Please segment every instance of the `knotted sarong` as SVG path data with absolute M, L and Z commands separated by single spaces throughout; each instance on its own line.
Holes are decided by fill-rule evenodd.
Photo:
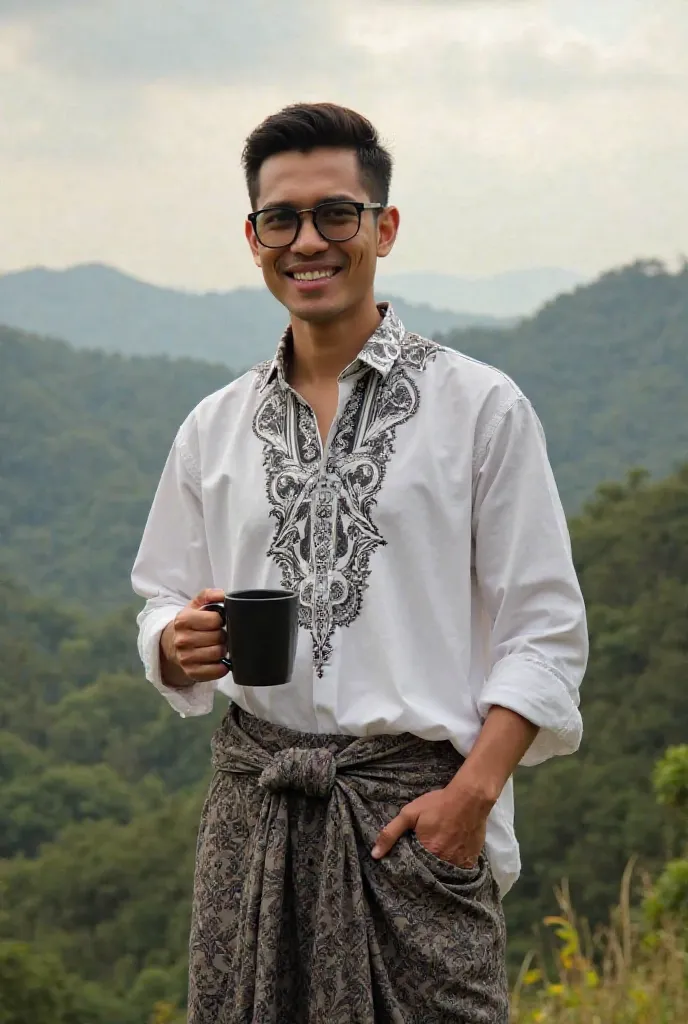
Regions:
M 374 861 L 370 852 L 378 833 L 410 800 L 448 783 L 463 761 L 450 742 L 428 742 L 407 734 L 359 738 L 303 733 L 261 721 L 232 705 L 212 741 L 214 774 L 203 811 L 198 841 L 190 948 L 189 1024 L 508 1024 L 508 1001 L 505 968 L 505 926 L 498 892 L 484 851 L 474 869 L 462 869 L 438 859 L 409 832 L 382 860 Z

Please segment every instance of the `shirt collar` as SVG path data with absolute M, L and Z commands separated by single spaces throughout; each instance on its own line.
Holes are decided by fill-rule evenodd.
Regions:
M 406 332 L 403 324 L 388 302 L 378 303 L 378 308 L 382 317 L 380 324 L 365 344 L 354 361 L 342 372 L 340 380 L 358 372 L 362 364 L 375 369 L 383 378 L 387 376 L 399 357 Z M 276 379 L 286 384 L 286 359 L 292 343 L 292 327 L 288 327 L 283 334 L 268 373 L 261 386 L 261 391 Z

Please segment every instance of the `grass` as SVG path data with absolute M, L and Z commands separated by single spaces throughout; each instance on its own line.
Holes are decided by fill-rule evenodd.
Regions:
M 668 925 L 650 931 L 642 917 L 633 912 L 630 897 L 633 865 L 629 865 L 622 883 L 620 904 L 613 912 L 609 925 L 592 936 L 584 922 L 577 921 L 566 885 L 557 894 L 561 914 L 544 920 L 555 941 L 552 955 L 530 955 L 523 964 L 512 997 L 512 1024 L 686 1024 L 688 1020 L 688 959 L 685 943 L 677 930 Z

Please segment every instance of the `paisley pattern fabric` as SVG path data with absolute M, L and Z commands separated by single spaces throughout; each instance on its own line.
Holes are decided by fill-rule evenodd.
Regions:
M 253 419 L 254 434 L 262 444 L 267 496 L 276 525 L 273 540 L 267 554 L 280 567 L 283 587 L 299 594 L 299 625 L 312 633 L 314 671 L 320 679 L 332 653 L 335 630 L 352 625 L 361 612 L 375 551 L 386 543 L 375 522 L 375 508 L 395 446 L 397 430 L 417 413 L 421 402 L 417 378 L 437 356 L 438 344 L 407 332 L 392 310 L 380 308 L 384 315 L 379 326 L 341 379 L 358 375 L 327 452 L 322 449 L 314 413 L 286 383 L 285 366 L 290 340 L 286 332 L 273 363 L 256 367 L 256 386 L 263 396 Z
M 340 377 L 342 380 L 358 372 L 363 365 L 378 370 L 383 376 L 388 373 L 402 353 L 402 345 L 409 336 L 402 322 L 388 302 L 380 302 L 378 308 L 382 319 L 378 327 L 367 341 L 356 358 L 343 372 Z M 287 378 L 287 365 L 292 344 L 292 329 L 289 325 L 283 333 L 274 358 L 257 364 L 253 369 L 258 390 L 263 391 L 269 383 L 276 379 L 283 381 Z M 426 348 L 430 346 L 437 350 L 442 346 L 413 334 L 412 337 L 423 344 Z
M 199 831 L 190 950 L 189 1024 L 508 1024 L 504 920 L 497 889 L 484 853 L 475 869 L 460 869 L 433 856 L 412 834 L 402 838 L 385 858 L 375 862 L 369 854 L 379 830 L 410 800 L 451 780 L 462 760 L 449 742 L 430 743 L 407 734 L 357 738 L 303 733 L 261 721 L 232 705 L 213 739 L 214 772 Z

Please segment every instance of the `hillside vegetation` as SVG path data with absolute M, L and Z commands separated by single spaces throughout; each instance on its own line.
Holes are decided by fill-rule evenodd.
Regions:
M 142 1024 L 180 1021 L 186 985 L 186 947 L 195 834 L 208 773 L 208 741 L 221 709 L 212 718 L 180 720 L 142 677 L 135 655 L 132 606 L 95 620 L 6 579 L 0 584 L 0 982 L 30 1009 L 24 1019 L 34 1024 Z M 552 889 L 567 875 L 573 904 L 594 924 L 606 921 L 629 858 L 638 856 L 637 871 L 658 874 L 679 838 L 652 788 L 653 766 L 667 747 L 685 741 L 688 705 L 688 466 L 656 484 L 639 474 L 600 490 L 572 526 L 575 556 L 590 614 L 592 660 L 583 693 L 586 734 L 581 754 L 517 774 L 518 826 L 523 847 L 524 877 L 505 902 L 511 928 L 511 960 L 517 966 L 530 948 L 539 948 L 538 922 L 559 910 Z M 578 1016 L 541 1009 L 559 1005 L 557 987 L 530 1006 L 524 992 L 522 1021 L 682 1022 L 680 1015 Z M 682 963 L 679 953 L 661 946 L 662 963 Z M 577 998 L 571 960 L 564 980 Z M 654 973 L 639 951 L 638 970 Z M 635 980 L 622 991 L 628 1004 Z
M 197 293 L 156 286 L 105 265 L 86 264 L 59 271 L 40 268 L 0 275 L 0 324 L 68 340 L 80 348 L 97 348 L 120 354 L 183 356 L 223 362 L 238 372 L 271 355 L 288 319 L 284 309 L 261 283 L 256 270 L 256 287 L 220 292 Z M 498 326 L 498 319 L 487 316 L 463 314 L 429 305 L 394 298 L 394 303 L 409 328 L 425 335 L 478 323 Z
M 87 603 L 95 610 L 114 607 L 131 598 L 128 574 L 163 462 L 179 424 L 200 398 L 225 385 L 230 378 L 227 367 L 186 360 L 128 358 L 97 352 L 77 352 L 65 343 L 38 338 L 0 327 L 0 566 L 33 589 Z
M 129 572 L 162 465 L 179 423 L 203 396 L 225 385 L 233 376 L 225 366 L 184 359 L 124 357 L 96 351 L 75 350 L 64 344 L 0 327 L 0 566 L 31 588 L 74 598 L 96 608 L 111 608 L 130 599 Z M 544 423 L 553 464 L 567 510 L 574 513 L 599 482 L 621 478 L 629 468 L 642 464 L 658 477 L 669 472 L 688 455 L 688 270 L 672 276 L 656 264 L 640 264 L 611 274 L 550 304 L 536 317 L 511 330 L 464 332 L 447 336 L 446 341 L 509 372 L 532 399 Z
M 688 453 L 688 267 L 673 275 L 658 261 L 644 261 L 606 274 L 598 280 L 548 303 L 538 315 L 505 332 L 476 329 L 449 333 L 443 341 L 508 373 L 532 400 L 545 426 L 550 455 L 567 509 L 574 511 L 600 481 L 618 479 L 629 467 L 642 466 L 658 476 L 671 471 Z

